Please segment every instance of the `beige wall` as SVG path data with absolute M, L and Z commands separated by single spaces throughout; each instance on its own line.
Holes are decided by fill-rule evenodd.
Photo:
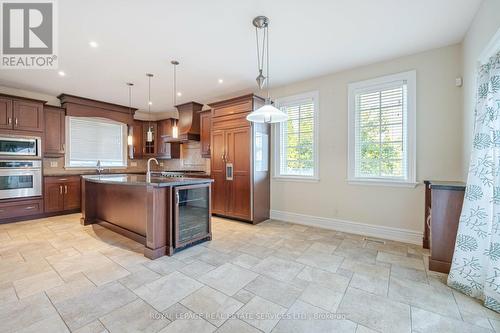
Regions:
M 415 188 L 407 188 L 351 185 L 347 183 L 347 116 L 347 87 L 348 83 L 415 69 L 417 73 L 417 180 L 421 182 L 426 179 L 447 180 L 456 180 L 462 177 L 462 89 L 455 86 L 455 78 L 461 75 L 461 45 L 455 45 L 333 74 L 273 89 L 272 97 L 277 98 L 315 90 L 319 91 L 319 136 L 320 182 L 297 182 L 272 180 L 271 191 L 271 209 L 295 213 L 409 230 L 419 232 L 423 230 L 424 189 L 422 184 Z
M 500 28 L 500 0 L 485 0 L 479 9 L 465 37 L 462 45 L 463 51 L 464 96 L 463 113 L 464 120 L 463 151 L 463 176 L 465 180 L 469 164 L 469 160 L 472 143 L 472 136 L 474 120 L 475 74 L 478 62 L 478 58 L 491 39 Z

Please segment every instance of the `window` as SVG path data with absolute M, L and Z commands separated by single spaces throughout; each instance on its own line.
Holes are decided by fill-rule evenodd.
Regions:
M 124 124 L 105 119 L 78 117 L 67 117 L 67 142 L 66 167 L 85 168 L 95 168 L 98 160 L 103 167 L 126 167 L 127 163 L 126 144 L 127 126 Z
M 280 178 L 313 179 L 318 179 L 318 123 L 317 119 L 318 107 L 318 92 L 311 92 L 304 94 L 280 99 L 277 103 L 282 111 L 288 115 L 288 120 L 284 123 L 277 124 L 276 128 L 278 135 L 276 135 L 275 173 L 275 177 Z
M 397 185 L 415 185 L 415 110 L 416 75 L 415 71 L 412 71 L 351 84 L 349 84 L 349 181 L 354 183 L 361 182 L 383 183 Z

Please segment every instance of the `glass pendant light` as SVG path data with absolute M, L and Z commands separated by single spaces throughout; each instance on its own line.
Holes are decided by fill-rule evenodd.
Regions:
M 176 69 L 179 64 L 179 62 L 175 60 L 172 60 L 171 63 L 172 64 L 174 68 L 173 71 L 173 102 L 174 108 L 177 104 L 176 99 L 177 94 L 176 79 Z M 178 131 L 177 120 L 174 120 L 174 123 L 172 129 L 172 137 L 174 138 L 178 138 Z
M 252 22 L 256 30 L 258 65 L 259 74 L 256 79 L 259 89 L 263 88 L 264 84 L 266 85 L 267 95 L 265 105 L 249 114 L 246 118 L 249 121 L 259 123 L 278 123 L 287 121 L 288 117 L 284 112 L 273 106 L 270 96 L 269 57 L 269 34 L 268 30 L 269 20 L 266 16 L 259 16 L 254 18 L 253 22 Z M 262 31 L 262 48 L 259 47 L 259 31 Z M 264 55 L 266 58 L 266 76 L 263 75 L 264 65 Z
M 148 105 L 149 123 L 148 128 L 146 141 L 149 142 L 153 142 L 153 135 L 151 123 L 151 107 L 152 103 L 151 98 L 151 79 L 153 76 L 153 74 L 149 73 L 145 74 L 148 78 L 149 89 L 148 98 Z
M 132 86 L 135 84 L 128 82 L 125 84 L 128 86 L 129 94 L 129 114 L 133 117 L 131 109 L 131 92 Z M 130 127 L 127 139 L 127 144 L 130 146 L 134 145 L 133 144 L 133 134 L 130 130 Z

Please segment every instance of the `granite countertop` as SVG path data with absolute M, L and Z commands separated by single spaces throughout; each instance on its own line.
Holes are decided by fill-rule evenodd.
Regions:
M 151 182 L 146 182 L 146 175 L 122 174 L 104 174 L 102 175 L 83 175 L 82 178 L 87 181 L 98 183 L 109 184 L 134 185 L 140 185 L 158 187 L 166 187 L 191 185 L 211 183 L 214 180 L 207 178 L 172 177 L 159 177 L 157 176 L 151 177 Z
M 466 183 L 458 181 L 438 181 L 426 180 L 425 183 L 430 185 L 431 188 L 437 189 L 460 190 L 465 190 L 466 186 Z
M 58 171 L 52 172 L 45 169 L 43 175 L 43 176 L 52 177 L 76 176 L 91 175 L 97 175 L 97 172 L 94 170 L 72 170 Z M 129 171 L 125 174 L 140 174 L 144 175 L 147 173 L 144 171 Z M 106 174 L 117 174 L 122 175 L 126 173 L 122 169 L 122 171 L 113 172 L 113 171 L 110 172 L 106 171 Z

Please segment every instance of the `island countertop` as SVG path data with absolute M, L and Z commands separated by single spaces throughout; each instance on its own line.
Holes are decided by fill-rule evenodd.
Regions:
M 110 184 L 133 185 L 137 186 L 138 185 L 158 187 L 168 187 L 200 184 L 204 184 L 213 182 L 213 180 L 209 178 L 200 178 L 178 177 L 169 177 L 155 176 L 151 177 L 151 182 L 146 182 L 146 175 L 124 174 L 103 174 L 101 175 L 83 175 L 82 178 L 86 181 L 97 183 Z

